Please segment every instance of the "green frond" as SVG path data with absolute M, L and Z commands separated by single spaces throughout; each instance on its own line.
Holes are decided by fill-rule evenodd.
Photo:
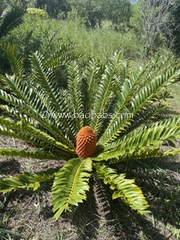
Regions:
M 151 212 L 148 210 L 149 206 L 140 188 L 134 183 L 134 179 L 125 179 L 125 174 L 119 174 L 113 169 L 104 165 L 96 164 L 95 165 L 96 171 L 99 178 L 103 180 L 104 184 L 108 184 L 113 191 L 112 199 L 120 198 L 126 203 L 134 210 L 138 211 L 138 213 L 142 214 L 146 214 Z
M 172 71 L 178 72 L 179 66 L 179 61 L 174 59 L 174 57 L 168 57 L 164 58 L 163 56 L 163 59 L 161 58 L 152 59 L 152 58 L 147 62 L 145 66 L 141 66 L 137 71 L 133 71 L 136 77 L 137 76 L 139 80 L 139 87 L 136 92 L 138 92 L 139 89 L 148 84 L 154 79 L 158 76 L 163 75 L 166 73 L 167 69 L 175 69 Z
M 9 11 L 6 11 L 6 12 L 3 18 L 3 21 L 0 27 L 0 38 L 4 36 L 11 30 L 22 23 L 22 17 L 24 13 L 24 10 L 23 9 L 18 7 L 17 5 L 16 7 L 15 7 Z
M 23 134 L 23 136 L 28 135 L 30 139 L 31 138 L 36 139 L 37 141 L 41 140 L 40 141 L 44 142 L 44 144 L 47 144 L 57 148 L 61 150 L 69 153 L 74 154 L 75 152 L 72 148 L 70 149 L 69 147 L 62 143 L 57 141 L 54 138 L 36 127 L 32 126 L 31 123 L 26 122 L 28 121 L 22 121 L 24 120 L 14 122 L 13 120 L 7 118 L 1 117 L 0 118 L 0 126 L 3 126 L 7 128 L 7 130 L 10 129 L 14 131 L 15 132 Z
M 23 98 L 23 95 L 21 98 L 17 98 L 11 94 L 6 93 L 4 90 L 0 90 L 0 98 L 16 108 L 17 111 L 26 115 L 35 121 L 37 122 L 46 129 L 54 136 L 62 142 L 71 148 L 74 148 L 71 142 L 68 141 L 68 140 L 61 131 L 61 129 L 57 126 L 56 119 L 52 113 L 48 115 L 48 112 L 44 111 L 43 110 L 43 106 L 41 109 L 42 103 L 40 98 L 34 96 L 34 101 L 33 98 L 33 92 L 28 92 L 27 96 L 29 96 L 29 104 L 26 104 L 26 103 Z M 28 86 L 26 89 L 28 90 Z M 28 103 L 28 100 L 26 100 L 27 102 Z M 26 93 L 25 91 L 24 94 Z M 54 114 L 57 115 L 59 114 Z
M 23 114 L 32 118 L 30 119 L 35 118 L 37 122 L 37 116 L 42 119 L 38 122 L 42 122 L 43 113 L 47 110 L 47 108 L 43 101 L 44 99 L 38 95 L 36 93 L 34 89 L 29 85 L 27 80 L 25 81 L 24 82 L 21 78 L 14 76 L 16 75 L 9 76 L 11 75 L 6 75 L 6 77 L 0 79 L 8 86 L 8 87 L 11 92 L 14 94 L 10 94 L 5 91 L 1 90 L 0 91 L 0 98 L 4 100 L 5 102 L 9 103 L 10 106 L 14 106 L 14 111 L 13 111 L 16 116 L 20 114 L 24 119 Z M 8 114 L 8 110 L 10 110 L 10 116 L 12 112 L 11 110 L 13 109 L 8 106 L 4 107 L 5 109 Z M 42 93 L 40 90 L 38 93 Z M 36 115 L 36 117 L 33 116 Z M 45 118 L 44 121 L 46 120 Z
M 36 136 L 29 135 L 26 133 L 18 132 L 17 134 L 17 131 L 9 130 L 8 128 L 2 127 L 0 125 L 0 134 L 4 136 L 12 137 L 13 138 L 22 140 L 32 145 L 32 146 L 36 146 L 36 148 L 40 149 L 44 149 L 44 155 L 42 155 L 43 151 L 37 152 L 37 155 L 34 154 L 36 153 L 26 153 L 26 154 L 22 151 L 15 151 L 16 156 L 24 156 L 32 158 L 37 158 L 40 156 L 42 160 L 43 159 L 60 159 L 67 160 L 72 156 L 72 152 L 71 154 L 67 152 L 63 151 L 58 148 L 53 146 L 53 143 L 52 145 L 48 144 L 47 143 L 46 139 L 40 140 L 35 137 Z M 5 153 L 5 149 L 4 148 L 3 155 L 8 156 L 13 156 L 15 148 L 10 154 L 9 149 L 9 147 Z M 42 154 L 40 155 L 39 154 L 40 152 Z
M 45 61 L 43 57 L 40 53 L 36 52 L 32 58 L 32 67 L 33 77 L 35 81 L 35 85 L 34 84 L 33 88 L 37 88 L 37 92 L 35 93 L 38 93 L 38 91 L 42 92 L 41 97 L 45 95 L 45 100 L 48 105 L 48 108 L 50 107 L 50 112 L 47 108 L 47 115 L 55 115 L 57 123 L 58 124 L 64 129 L 68 128 L 69 130 L 69 137 L 71 141 L 75 142 L 75 136 L 76 132 L 74 128 L 72 116 L 73 115 L 68 106 L 67 96 L 59 89 L 54 72 L 51 68 L 45 66 Z M 38 88 L 35 86 L 40 86 Z
M 16 87 L 14 82 L 16 78 L 15 75 L 9 76 L 11 75 L 6 74 L 4 77 L 4 75 L 0 75 L 0 81 L 6 86 L 8 86 L 8 90 L 12 91 L 18 98 L 21 98 L 22 96 L 20 93 L 19 89 L 16 88 L 18 87 Z M 4 93 L 3 89 L 2 92 L 0 94 L 1 100 L 3 96 L 4 97 L 5 97 L 3 93 Z
M 110 132 L 112 131 L 111 128 L 113 123 L 115 127 L 116 122 L 119 121 L 119 122 L 129 118 L 130 119 L 126 122 L 127 126 L 123 129 L 122 129 L 120 134 L 121 136 L 122 137 L 125 133 L 125 135 L 136 129 L 142 125 L 147 124 L 147 122 L 151 121 L 156 115 L 167 108 L 167 107 L 168 106 L 159 104 L 157 105 L 152 105 L 147 108 L 148 109 L 143 109 L 140 113 L 136 114 L 133 118 L 133 114 L 128 111 L 127 109 L 123 111 L 125 112 L 123 113 L 118 113 L 114 116 L 113 117 L 110 122 L 102 136 L 99 140 L 98 143 L 100 145 L 104 145 L 108 142 L 105 141 L 109 141 L 109 138 L 112 133 Z
M 152 105 L 147 108 L 143 110 L 132 119 L 131 120 L 130 125 L 127 126 L 123 132 L 121 132 L 121 137 L 123 134 L 127 134 L 135 129 L 136 129 L 143 125 L 148 123 L 155 118 L 156 118 L 159 113 L 167 109 L 169 107 L 166 105 L 164 105 L 160 103 L 161 104 L 156 105 Z
M 62 114 L 67 113 L 67 108 L 66 103 L 64 100 L 65 95 L 63 96 L 58 88 L 56 88 L 57 95 L 53 96 L 57 98 L 59 108 L 57 110 L 54 106 L 54 101 L 52 105 L 50 100 L 49 102 L 49 94 L 45 95 L 43 91 L 37 84 L 35 85 L 28 81 L 23 81 L 14 75 L 12 76 L 6 75 L 6 77 L 2 77 L 2 79 L 7 85 L 14 94 L 15 95 L 7 94 L 3 89 L 0 93 L 0 98 L 12 105 L 20 112 L 22 112 L 41 124 L 45 128 L 64 143 L 72 148 L 72 144 L 70 144 L 69 140 L 65 138 L 64 133 L 68 127 L 69 133 L 67 137 L 72 139 L 75 143 L 75 130 L 71 131 L 71 126 L 73 130 L 73 126 L 71 118 L 66 118 L 63 116 L 59 116 Z M 51 74 L 47 80 L 52 84 Z M 64 125 L 63 127 L 62 122 Z M 71 115 L 73 114 L 68 114 Z
M 131 80 L 127 79 L 126 78 L 121 88 L 116 92 L 117 96 L 117 100 L 115 103 L 113 117 L 112 117 L 108 126 L 103 134 L 102 138 L 99 140 L 99 144 L 105 144 L 106 139 L 108 139 L 109 134 L 114 135 L 113 130 L 113 125 L 116 125 L 117 120 L 124 114 L 131 114 L 127 108 L 126 109 L 126 104 L 131 100 L 134 88 L 136 86 L 137 80 L 135 78 Z
M 179 77 L 180 71 L 176 67 L 172 66 L 165 72 L 167 73 L 158 75 L 153 79 L 145 84 L 143 84 L 141 88 L 137 88 L 137 83 L 138 77 L 130 79 L 131 80 L 126 79 L 122 87 L 121 91 L 117 92 L 117 102 L 114 109 L 111 120 L 109 124 L 98 143 L 104 145 L 116 140 L 124 130 L 124 129 L 128 127 L 135 117 L 136 119 L 136 115 L 141 113 L 145 109 L 147 109 L 148 105 L 153 102 L 155 98 L 158 91 L 169 84 L 175 81 Z M 136 92 L 134 88 L 139 90 Z
M 50 147 L 50 145 L 59 149 L 63 151 L 68 153 L 73 154 L 75 153 L 74 149 L 67 146 L 68 145 L 62 144 L 62 143 L 58 141 L 54 138 L 41 130 L 40 130 L 29 124 L 28 126 L 25 122 L 21 122 L 16 124 L 20 126 L 17 127 L 21 128 L 18 130 L 23 130 L 25 132 L 29 133 L 29 135 L 34 137 L 35 138 L 44 142 L 44 144 L 48 144 Z
M 56 156 L 56 155 L 39 150 L 29 150 L 13 148 L 0 148 L 0 155 L 2 156 L 6 156 L 10 157 L 8 156 L 14 157 L 18 156 L 19 157 L 29 158 L 44 159 L 58 159 L 60 158 Z
M 180 120 L 179 116 L 174 118 L 168 119 L 154 123 L 132 132 L 131 133 L 126 135 L 114 143 L 106 145 L 105 149 L 104 147 L 104 152 L 99 154 L 94 160 L 105 160 L 122 157 L 122 156 L 126 156 L 126 154 L 132 155 L 139 150 L 146 148 L 149 149 L 153 149 L 158 146 L 159 146 L 164 142 L 180 138 Z
M 68 161 L 59 171 L 56 175 L 52 189 L 52 199 L 53 211 L 56 212 L 54 216 L 57 220 L 64 210 L 66 210 L 65 211 L 69 209 L 69 205 L 76 205 L 86 199 L 86 193 L 89 189 L 89 187 L 88 182 L 90 177 L 90 173 L 92 170 L 92 163 L 91 159 L 87 159 L 83 160 L 76 158 Z
M 11 75 L 6 74 L 6 76 L 0 76 L 1 82 L 2 80 L 4 84 L 8 86 L 8 89 L 14 94 L 8 94 L 6 91 L 0 90 L 0 98 L 14 106 L 18 108 L 20 106 L 19 105 L 23 105 L 27 107 L 27 104 L 31 110 L 32 109 L 35 108 L 39 113 L 39 109 L 43 108 L 42 109 L 42 111 L 45 109 L 41 102 L 41 99 L 38 99 L 36 94 L 33 88 L 29 85 L 27 80 L 25 81 L 24 81 L 20 78 L 19 77 L 14 75 L 10 76 Z M 12 101 L 16 99 L 20 100 L 19 101 L 19 104 L 18 105 L 17 101 Z M 22 102 L 20 102 L 20 101 L 24 101 Z
M 173 83 L 179 76 L 180 72 L 176 67 L 172 66 L 170 67 L 172 68 L 167 69 L 166 73 L 159 75 L 158 75 L 153 79 L 145 86 L 142 87 L 131 103 L 130 111 L 134 114 L 136 114 L 139 110 L 144 108 L 149 103 L 156 97 L 156 93 L 163 87 L 168 86 L 168 85 Z
M 13 138 L 22 140 L 28 143 L 30 143 L 34 145 L 34 144 L 37 142 L 33 140 L 35 139 L 30 138 L 30 136 L 26 134 L 27 135 L 21 134 L 23 133 L 18 133 L 8 129 L 8 128 L 0 126 L 0 134 L 4 136 L 12 137 Z
M 106 114 L 106 111 L 109 106 L 110 101 L 111 101 L 114 96 L 114 94 L 112 90 L 116 81 L 117 76 L 116 73 L 118 66 L 120 63 L 121 54 L 115 54 L 109 61 L 105 67 L 105 69 L 102 75 L 96 91 L 95 93 L 94 102 L 92 107 L 91 116 L 91 121 L 90 126 L 96 133 L 98 137 L 98 135 L 102 126 L 103 121 L 103 117 L 104 111 Z
M 12 119 L 26 119 L 28 123 L 29 122 L 31 121 L 28 116 L 19 111 L 18 111 L 12 106 L 6 104 L 2 104 L 2 106 L 0 103 L 0 111 L 1 109 L 4 114 L 4 116 L 7 116 Z
M 180 125 L 180 116 L 176 116 L 174 117 L 169 118 L 159 121 L 155 121 L 157 122 L 152 123 L 149 125 L 148 126 L 152 128 L 157 127 L 164 126 L 168 126 L 166 127 L 175 126 L 173 127 L 178 126 Z M 143 129 L 147 127 L 145 125 L 145 127 Z
M 129 148 L 129 149 L 140 148 L 146 146 L 151 146 L 149 145 L 156 146 L 163 143 L 161 142 L 171 140 L 175 139 L 178 139 L 180 136 L 180 118 L 178 117 L 168 119 L 164 120 L 153 123 L 138 129 L 120 138 L 114 142 L 110 143 L 105 146 L 105 150 L 110 151 L 108 150 L 119 149 L 124 149 L 125 150 Z
M 75 59 L 76 59 L 80 56 L 79 55 L 74 53 L 73 48 L 74 50 L 74 43 L 69 40 L 69 41 L 64 43 L 62 42 L 59 46 L 57 50 L 47 59 L 45 59 L 45 63 L 44 61 L 45 67 L 49 67 L 53 70 L 56 70 L 62 67 L 62 66 L 66 66 Z
M 180 149 L 171 149 L 169 150 L 164 152 L 164 156 L 174 156 L 180 154 Z
M 45 67 L 44 58 L 40 53 L 37 52 L 31 57 L 32 65 L 33 78 L 34 78 L 36 84 L 40 87 L 44 94 L 47 94 L 45 95 L 49 96 L 49 101 L 54 107 L 58 112 L 59 108 L 59 101 L 58 103 L 59 97 L 59 91 L 54 73 L 50 68 L 47 68 Z
M 1 99 L 10 104 L 11 105 L 15 106 L 17 109 L 23 112 L 28 109 L 28 107 L 22 100 L 15 97 L 11 94 L 9 94 L 5 91 L 1 89 L 0 90 L 0 99 Z
M 7 105 L 0 105 L 0 109 L 4 110 L 2 111 L 10 118 L 1 117 L 0 120 L 0 133 L 3 135 L 13 137 L 20 139 L 29 143 L 36 144 L 39 140 L 35 134 L 36 131 L 39 132 L 40 130 L 41 129 L 42 134 L 46 134 L 46 130 L 44 127 L 44 129 L 40 128 L 40 125 L 37 125 L 37 121 L 32 119 L 32 115 L 28 116 L 21 110 L 21 111 L 16 110 L 15 108 Z M 35 131 L 31 132 L 29 132 L 25 131 L 25 128 L 29 128 L 29 131 L 30 131 L 31 127 L 35 129 Z M 24 130 L 20 127 L 24 123 Z M 45 142 L 43 143 L 47 142 L 46 139 L 45 139 L 40 138 Z M 59 139 L 64 143 L 63 138 Z M 59 133 L 58 137 L 61 137 L 61 133 Z M 28 115 L 30 112 L 29 110 Z M 47 120 L 46 118 L 45 123 Z
M 68 75 L 68 94 L 67 96 L 69 104 L 69 108 L 70 108 L 73 115 L 72 117 L 76 126 L 76 132 L 78 132 L 84 125 L 84 107 L 82 93 L 81 94 L 82 79 L 81 75 L 82 75 L 76 62 L 74 62 L 69 66 L 68 70 L 69 74 Z
M 19 57 L 15 48 L 15 46 L 8 44 L 2 47 L 2 48 L 5 52 L 11 67 L 12 73 L 19 77 L 21 77 L 23 74 L 24 70 L 23 66 L 23 62 L 21 58 Z
M 25 172 L 22 174 L 18 175 L 14 177 L 5 178 L 1 180 L 0 181 L 0 192 L 5 194 L 6 193 L 11 191 L 14 190 L 14 191 L 18 189 L 33 189 L 33 191 L 37 190 L 40 186 L 40 183 L 45 182 L 54 178 L 56 173 L 59 169 L 59 168 L 55 169 L 50 169 L 46 171 L 40 172 L 38 172 L 34 174 L 28 173 L 30 172 Z
M 151 148 L 146 148 L 146 147 L 138 149 L 133 152 L 127 153 L 123 155 L 118 158 L 109 160 L 109 164 L 114 164 L 119 162 L 135 160 L 140 160 L 144 161 L 146 159 L 155 158 L 171 156 L 176 156 L 174 155 L 180 154 L 180 149 L 173 149 L 166 151 L 161 150 L 160 147 L 155 147 L 155 146 Z
M 84 112 L 88 114 L 91 112 L 94 101 L 94 97 L 96 93 L 97 89 L 97 83 L 98 83 L 101 76 L 101 68 L 99 64 L 93 59 L 89 61 L 83 72 L 83 73 L 82 79 L 84 80 L 84 84 L 82 90 L 84 98 Z M 86 125 L 89 125 L 90 123 L 90 117 L 85 119 L 86 123 Z

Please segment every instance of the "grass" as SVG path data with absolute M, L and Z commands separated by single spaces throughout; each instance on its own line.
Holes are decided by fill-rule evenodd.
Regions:
M 32 17 L 25 17 L 24 22 L 17 28 L 13 30 L 6 41 L 9 41 L 18 46 L 18 51 L 25 54 L 24 51 L 30 49 L 33 51 L 39 50 L 45 54 L 50 54 L 59 48 L 60 43 L 63 42 L 73 41 L 74 45 L 75 45 L 74 50 L 76 54 L 80 54 L 82 58 L 85 62 L 88 58 L 93 57 L 101 61 L 105 61 L 109 57 L 116 51 L 123 51 L 125 57 L 132 59 L 136 58 L 140 58 L 142 53 L 142 46 L 139 44 L 135 34 L 131 31 L 124 33 L 116 32 L 110 28 L 104 28 L 88 29 L 78 20 L 72 20 L 68 19 L 63 21 L 59 21 L 50 19 L 44 19 L 36 18 Z M 50 40 L 52 36 L 52 40 Z
M 169 102 L 171 109 L 179 113 L 180 115 L 180 82 L 178 82 L 174 84 L 169 87 L 169 89 L 168 89 L 173 98 L 169 99 Z
M 115 31 L 111 29 L 105 28 L 87 29 L 86 27 L 76 20 L 77 21 L 66 20 L 59 23 L 59 37 L 65 40 L 73 39 L 75 46 L 75 51 L 80 54 L 84 57 L 94 57 L 102 61 L 106 59 L 110 56 L 116 51 L 123 51 L 125 57 L 132 58 L 136 58 L 140 56 L 140 52 L 141 46 L 137 44 L 139 43 L 134 33 L 129 31 L 128 33 L 124 34 Z

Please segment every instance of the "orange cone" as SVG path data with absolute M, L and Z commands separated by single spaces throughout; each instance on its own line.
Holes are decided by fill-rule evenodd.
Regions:
M 94 154 L 96 147 L 96 135 L 94 131 L 88 126 L 84 126 L 86 127 L 81 128 L 77 135 L 76 142 L 76 152 L 79 157 L 84 159 L 90 157 Z

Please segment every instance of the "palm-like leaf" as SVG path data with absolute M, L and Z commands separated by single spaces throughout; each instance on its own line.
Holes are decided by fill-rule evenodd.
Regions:
M 24 11 L 23 9 L 18 7 L 14 7 L 13 9 L 9 10 L 4 9 L 4 10 L 1 16 L 0 16 L 3 20 L 0 26 L 0 38 L 4 36 L 11 30 L 17 26 L 22 23 L 22 17 L 24 13 Z
M 18 138 L 36 146 L 36 150 L 29 150 L 9 148 L 0 148 L 0 155 L 7 156 L 17 156 L 44 159 L 57 159 L 66 161 L 64 166 L 51 175 L 54 180 L 52 191 L 52 205 L 57 219 L 64 210 L 68 210 L 71 205 L 76 205 L 86 199 L 86 193 L 89 189 L 89 180 L 91 175 L 96 178 L 103 179 L 104 184 L 108 184 L 113 192 L 112 199 L 121 198 L 134 209 L 142 214 L 148 212 L 148 205 L 139 187 L 135 185 L 134 180 L 125 179 L 125 174 L 119 174 L 116 168 L 122 161 L 139 160 L 154 157 L 172 156 L 178 153 L 179 149 L 162 150 L 162 142 L 174 141 L 180 137 L 180 118 L 176 117 L 156 122 L 151 121 L 164 107 L 161 103 L 157 104 L 158 94 L 165 87 L 179 79 L 180 72 L 178 63 L 172 64 L 172 60 L 148 63 L 144 68 L 132 72 L 120 54 L 115 54 L 104 66 L 92 59 L 85 67 L 80 67 L 77 62 L 69 60 L 65 62 L 66 57 L 59 57 L 55 54 L 46 60 L 39 52 L 30 57 L 32 69 L 26 77 L 26 71 L 23 71 L 22 62 L 16 55 L 13 47 L 9 46 L 6 51 L 11 65 L 12 75 L 0 76 L 1 81 L 7 86 L 9 90 L 0 89 L 0 98 L 8 104 L 0 105 L 6 116 L 0 117 L 0 131 L 2 135 Z M 76 135 L 84 125 L 88 125 L 96 132 L 97 142 L 96 152 L 91 158 L 83 159 L 78 158 L 75 150 L 76 146 Z M 26 173 L 22 179 L 19 175 L 11 180 L 5 179 L 0 181 L 0 191 L 5 193 L 18 188 L 31 187 L 35 190 L 41 181 L 46 181 L 44 176 L 37 181 L 37 176 L 32 174 L 32 179 L 28 182 Z M 55 73 L 61 65 L 67 65 L 67 88 L 62 88 Z
M 89 189 L 89 187 L 88 182 L 90 177 L 90 173 L 92 170 L 92 163 L 91 159 L 82 160 L 78 158 L 74 159 L 69 160 L 67 164 L 62 167 L 56 175 L 53 186 L 52 191 L 53 200 L 52 203 L 54 207 L 53 206 L 53 211 L 56 211 L 55 218 L 59 218 L 59 217 L 63 211 L 69 209 L 69 205 L 78 205 L 79 202 L 81 202 L 86 199 L 86 193 Z
M 1 187 L 0 192 L 6 193 L 12 191 L 12 190 L 16 190 L 21 188 L 37 190 L 40 186 L 40 183 L 50 180 L 54 178 L 55 174 L 58 170 L 59 169 L 49 169 L 48 171 L 44 172 L 40 172 L 33 174 L 26 172 L 20 175 L 15 176 L 17 177 L 4 178 L 1 182 Z
M 113 93 L 114 85 L 117 85 L 117 80 L 118 78 L 116 74 L 117 69 L 120 64 L 120 54 L 115 54 L 112 59 L 110 59 L 102 75 L 101 74 L 101 79 L 98 85 L 98 88 L 95 94 L 94 103 L 92 109 L 91 125 L 90 123 L 92 130 L 93 128 L 98 136 L 103 122 L 103 116 L 104 112 L 107 112 L 109 106 L 114 96 L 114 91 Z
M 104 165 L 96 164 L 97 174 L 98 177 L 103 180 L 105 184 L 109 184 L 111 188 L 114 192 L 112 196 L 113 199 L 120 198 L 129 204 L 132 209 L 137 210 L 140 214 L 144 214 L 150 212 L 147 210 L 148 206 L 148 205 L 140 188 L 134 184 L 134 180 L 132 179 L 125 179 L 125 174 L 117 174 L 116 170 L 113 169 Z

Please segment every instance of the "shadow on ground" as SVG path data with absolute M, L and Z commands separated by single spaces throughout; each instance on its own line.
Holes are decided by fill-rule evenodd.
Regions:
M 1 176 L 8 175 L 12 175 L 16 174 L 20 172 L 20 163 L 16 160 L 12 158 L 12 159 L 1 161 L 0 162 L 0 176 L 3 175 Z

